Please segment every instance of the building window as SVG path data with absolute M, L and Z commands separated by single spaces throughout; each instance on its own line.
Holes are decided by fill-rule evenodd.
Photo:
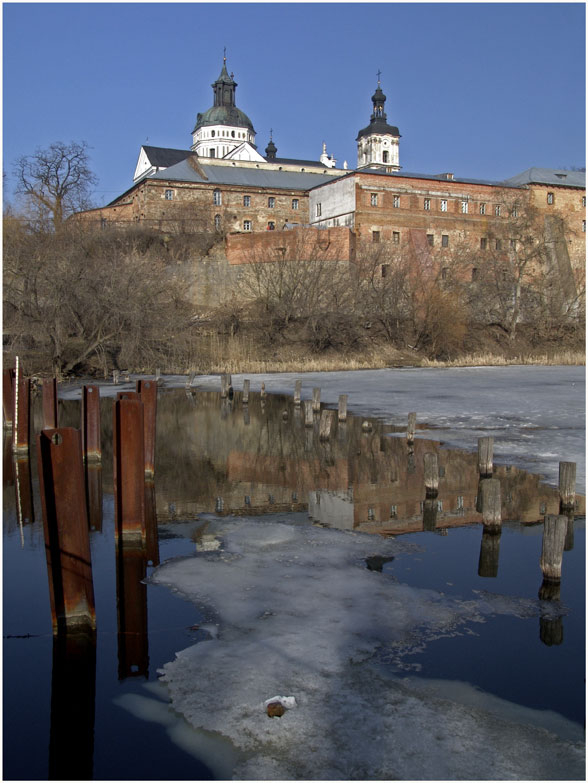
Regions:
M 370 196 L 370 205 L 374 207 L 378 206 L 378 195 L 372 193 Z
M 516 218 L 518 217 L 518 210 L 516 206 L 512 208 L 511 213 L 511 217 Z
M 381 267 L 381 274 L 382 278 L 386 277 L 388 276 L 389 266 L 388 264 L 383 264 Z
M 393 198 L 393 207 L 395 208 L 399 208 L 400 206 L 400 196 L 396 195 L 394 195 Z
M 476 281 L 478 278 L 478 268 L 474 268 L 476 267 L 472 268 L 472 273 L 471 277 L 472 281 Z
M 502 248 L 502 240 L 500 239 L 496 239 L 496 250 L 501 250 Z
M 425 198 L 424 201 L 424 210 L 429 211 L 430 209 L 431 202 L 429 198 Z
M 516 251 L 516 241 L 515 239 L 511 239 L 510 242 L 510 249 L 514 251 Z
M 299 199 L 295 198 L 293 199 L 292 200 L 292 209 L 294 210 L 298 210 L 299 208 Z
M 468 212 L 468 202 L 466 201 L 461 201 L 461 213 L 463 214 L 467 214 Z
M 487 238 L 484 238 L 484 237 L 480 239 L 480 248 L 483 250 L 487 249 Z
M 275 230 L 275 222 L 271 221 L 269 221 L 267 226 L 267 230 Z
M 102 219 L 101 217 L 101 228 L 103 229 L 107 227 L 107 219 L 103 217 Z
M 586 232 L 586 220 L 583 220 L 582 223 L 582 231 L 585 232 Z
M 174 196 L 174 191 L 170 189 L 166 189 L 168 190 L 165 190 L 165 199 L 168 200 L 173 200 Z
M 392 235 L 392 238 L 393 244 L 399 244 L 400 240 L 400 233 L 396 231 L 394 231 Z
M 495 216 L 500 216 L 501 214 L 501 206 L 497 204 L 496 206 L 495 204 L 494 212 Z
M 244 220 L 243 225 L 243 230 L 246 231 L 251 231 L 252 225 L 252 224 L 251 220 Z
M 432 234 L 427 234 L 427 241 L 430 246 L 433 246 L 434 244 L 434 235 Z
M 251 205 L 251 199 L 249 195 L 245 195 L 244 197 L 243 195 L 243 206 L 246 207 L 250 207 Z
M 374 243 L 376 243 L 380 242 L 380 231 L 372 231 L 372 239 Z
M 549 205 L 553 205 L 554 203 L 554 195 L 552 192 L 548 192 L 550 193 L 547 193 L 547 204 Z
M 389 161 L 389 152 L 386 150 L 384 150 L 383 153 L 383 159 L 382 157 L 383 163 L 388 163 Z
M 316 216 L 319 217 L 321 216 L 322 212 L 322 205 L 320 202 L 316 204 Z
M 441 212 L 447 212 L 448 210 L 448 204 L 447 200 L 443 199 L 442 199 L 440 203 L 440 206 Z
M 448 247 L 449 245 L 449 235 L 442 235 L 442 247 Z
M 275 198 L 273 197 L 269 197 L 268 200 L 268 208 L 274 208 L 275 206 Z
M 441 269 L 441 279 L 443 280 L 447 280 L 448 274 L 448 268 L 445 267 Z
M 213 204 L 216 205 L 221 205 L 222 203 L 222 195 L 220 190 L 216 188 L 213 192 Z
M 210 157 L 213 158 L 215 157 L 216 153 L 215 148 L 211 148 L 210 151 Z
M 215 214 L 214 220 L 215 230 L 220 231 L 221 227 L 221 217 L 218 213 L 216 216 Z
M 486 204 L 484 203 L 480 203 L 479 208 L 479 214 L 481 215 L 485 215 L 486 213 Z
M 582 197 L 582 207 L 586 207 L 586 197 Z

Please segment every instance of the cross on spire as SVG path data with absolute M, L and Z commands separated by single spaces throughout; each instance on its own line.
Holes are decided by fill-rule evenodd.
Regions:
M 226 65 L 226 47 L 224 47 L 223 56 L 223 61 Z
M 378 84 L 379 86 L 380 84 L 381 70 L 378 70 L 377 74 Z

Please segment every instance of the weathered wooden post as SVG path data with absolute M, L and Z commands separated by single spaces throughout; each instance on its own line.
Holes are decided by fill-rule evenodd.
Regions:
M 295 381 L 294 400 L 294 406 L 300 406 L 301 400 L 302 380 L 299 379 Z
M 496 578 L 498 573 L 501 527 L 485 527 L 483 528 L 478 569 L 478 576 L 485 578 Z
M 414 442 L 416 427 L 416 412 L 412 412 L 408 414 L 408 420 L 406 437 L 409 444 Z
M 42 383 L 42 429 L 56 429 L 58 426 L 58 412 L 57 381 L 56 377 L 51 379 L 44 379 Z
M 479 490 L 481 497 L 481 506 L 482 520 L 485 527 L 494 528 L 500 528 L 502 523 L 501 494 L 500 482 L 498 479 L 486 478 L 479 481 Z
M 157 386 L 155 382 L 151 380 L 137 380 L 136 387 L 143 405 L 144 425 L 145 469 L 146 476 L 153 477 L 155 470 L 156 419 L 157 409 Z
M 37 437 L 38 468 L 48 571 L 53 628 L 53 632 L 95 629 L 96 623 L 90 547 L 80 431 L 72 428 L 61 428 L 52 430 L 43 430 Z
M 245 379 L 243 383 L 243 387 L 242 402 L 245 405 L 249 404 L 250 386 L 250 379 Z
M 145 528 L 145 468 L 143 406 L 142 400 L 122 397 L 116 400 L 113 410 L 113 476 L 116 526 L 118 535 L 133 542 L 144 542 L 146 533 Z
M 243 420 L 245 425 L 249 425 L 250 423 L 250 414 L 249 409 L 247 404 L 243 408 Z
M 100 394 L 99 387 L 94 385 L 85 385 L 82 387 L 81 410 L 81 422 L 82 448 L 83 458 L 86 463 L 101 461 L 101 431 L 100 408 Z
M 318 386 L 313 388 L 312 405 L 312 410 L 315 412 L 320 412 L 321 408 L 320 397 L 321 399 L 321 390 Z
M 339 396 L 338 403 L 338 422 L 345 422 L 347 419 L 347 410 L 348 394 L 343 394 Z
M 561 579 L 561 572 L 564 546 L 567 530 L 567 517 L 563 515 L 546 515 L 544 519 L 544 528 L 542 544 L 542 550 L 540 562 L 544 582 L 551 582 L 558 583 Z
M 372 423 L 368 420 L 364 420 L 362 423 L 362 432 L 367 433 L 368 433 L 372 432 L 373 428 Z
M 120 371 L 116 369 L 114 369 L 112 373 L 113 377 L 113 382 L 116 386 L 120 381 Z
M 266 396 L 267 396 L 265 384 L 263 381 L 261 385 L 260 394 L 261 400 L 265 400 Z
M 320 440 L 329 440 L 331 436 L 331 432 L 333 423 L 333 417 L 334 411 L 326 409 L 323 409 L 320 419 L 319 430 L 319 436 Z
M 576 466 L 575 462 L 559 462 L 559 482 L 560 504 L 560 510 L 573 509 L 575 505 Z
M 14 398 L 15 376 L 16 372 L 14 368 L 11 368 L 3 370 L 3 411 L 4 427 L 8 428 L 12 428 L 13 424 L 14 408 Z
M 307 428 L 313 427 L 313 402 L 310 400 L 304 400 L 304 423 Z
M 438 493 L 439 483 L 439 474 L 438 457 L 436 453 L 430 452 L 425 453 L 423 458 L 424 466 L 424 480 L 427 497 L 436 497 Z
M 15 389 L 13 425 L 13 449 L 16 454 L 25 454 L 29 452 L 30 420 L 30 378 L 21 378 L 18 366 L 15 381 Z
M 228 374 L 222 373 L 220 377 L 221 391 L 221 398 L 225 399 L 228 395 L 228 388 L 230 384 Z
M 493 473 L 493 452 L 494 438 L 490 436 L 491 437 L 482 437 L 478 439 L 478 472 L 481 477 L 491 477 Z

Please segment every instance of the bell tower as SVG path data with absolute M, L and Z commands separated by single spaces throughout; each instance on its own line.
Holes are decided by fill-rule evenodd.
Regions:
M 370 118 L 370 124 L 358 132 L 357 140 L 357 168 L 375 168 L 390 171 L 396 171 L 400 169 L 399 160 L 399 144 L 400 134 L 398 128 L 388 124 L 385 109 L 386 97 L 381 88 L 380 73 L 378 70 L 378 78 L 376 90 L 372 97 L 373 111 Z

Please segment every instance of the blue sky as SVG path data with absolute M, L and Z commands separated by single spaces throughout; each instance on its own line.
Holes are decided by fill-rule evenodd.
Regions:
M 500 180 L 532 166 L 559 168 L 585 165 L 585 3 L 13 3 L 3 3 L 3 160 L 10 195 L 12 161 L 54 141 L 85 141 L 91 146 L 91 164 L 99 179 L 95 194 L 96 205 L 107 203 L 130 187 L 141 143 L 189 149 L 196 114 L 212 106 L 212 84 L 221 70 L 224 46 L 227 50 L 227 65 L 237 81 L 237 104 L 253 121 L 262 155 L 272 129 L 279 156 L 318 159 L 323 141 L 340 164 L 356 165 L 356 135 L 368 122 L 379 69 L 389 122 L 401 130 L 400 165 L 407 172 L 437 173 L 452 170 L 456 175 Z

